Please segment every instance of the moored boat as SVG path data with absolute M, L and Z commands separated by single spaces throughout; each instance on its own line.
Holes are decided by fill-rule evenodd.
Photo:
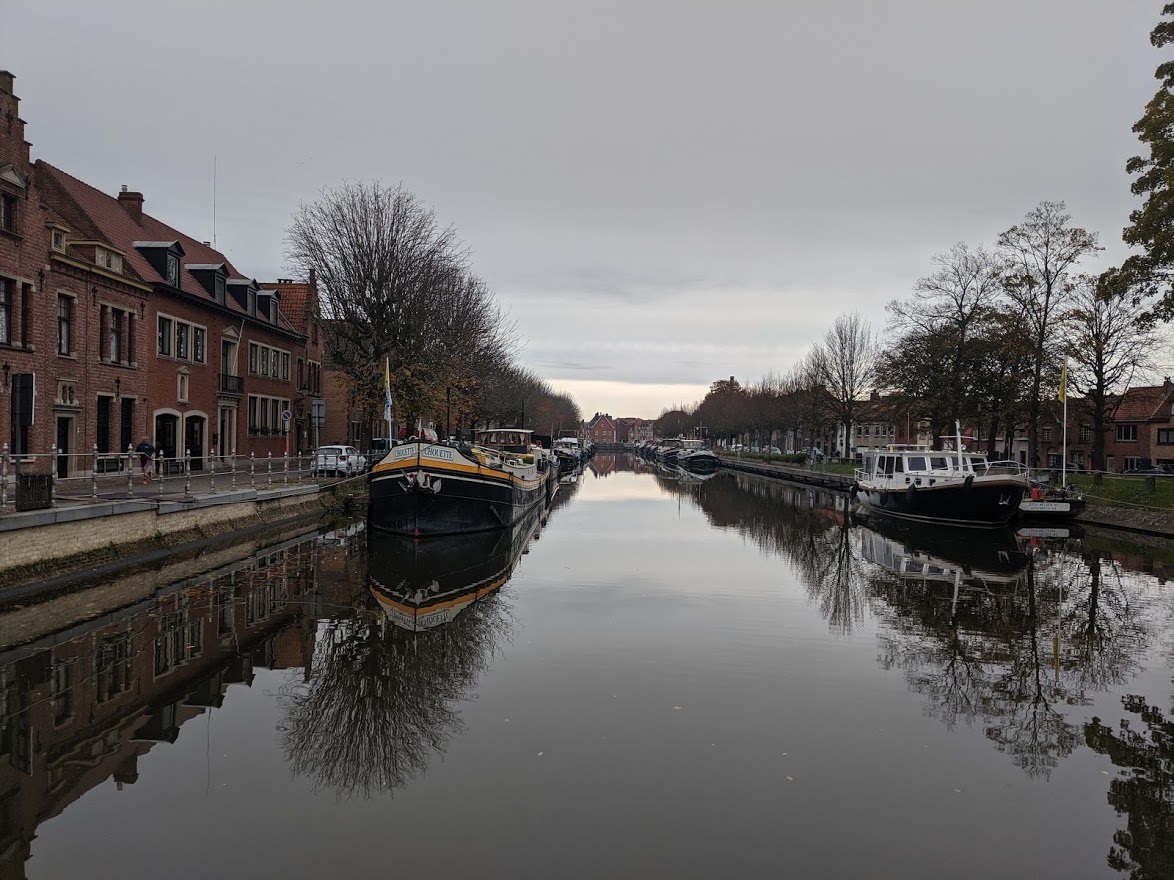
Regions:
M 684 469 L 696 473 L 714 473 L 718 468 L 720 463 L 717 455 L 713 452 L 701 440 L 683 440 L 681 447 L 677 455 L 677 464 Z
M 544 451 L 531 448 L 531 431 L 511 428 L 475 431 L 474 442 L 456 445 L 412 441 L 395 447 L 371 470 L 368 522 L 374 528 L 417 537 L 458 534 L 510 527 L 535 506 L 550 500 L 558 469 Z
M 865 455 L 863 468 L 857 469 L 852 491 L 859 501 L 879 514 L 918 521 L 967 526 L 1005 526 L 1015 515 L 1030 484 L 1025 469 L 1016 462 L 988 463 L 982 454 L 936 451 L 924 446 L 890 446 Z

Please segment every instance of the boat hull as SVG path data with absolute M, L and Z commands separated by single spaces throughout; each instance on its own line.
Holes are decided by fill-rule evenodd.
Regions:
M 902 519 L 953 525 L 985 527 L 1005 525 L 1015 516 L 1022 501 L 1026 485 L 1018 480 L 1009 479 L 926 487 L 919 487 L 912 491 L 891 491 L 859 484 L 856 498 L 872 512 Z
M 429 447 L 414 450 L 398 447 L 392 452 L 401 456 L 393 461 L 390 454 L 371 474 L 367 521 L 371 527 L 382 531 L 417 537 L 463 534 L 510 527 L 538 505 L 549 502 L 557 483 L 557 470 L 545 472 L 525 480 L 504 471 L 483 466 L 454 449 Z M 436 456 L 449 456 L 448 460 Z

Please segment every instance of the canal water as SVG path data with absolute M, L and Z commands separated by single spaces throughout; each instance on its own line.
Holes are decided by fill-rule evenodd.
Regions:
M 1174 603 L 1166 576 L 1174 550 L 1166 541 L 1141 546 L 1112 533 L 960 533 L 859 522 L 843 497 L 726 472 L 700 483 L 623 456 L 600 455 L 577 482 L 563 486 L 549 515 L 511 534 L 441 551 L 367 537 L 361 521 L 262 536 L 159 569 L 116 576 L 67 595 L 27 597 L 0 612 L 3 736 L 0 740 L 0 877 L 719 877 L 1174 877 Z M 464 584 L 486 596 L 475 603 L 441 602 Z

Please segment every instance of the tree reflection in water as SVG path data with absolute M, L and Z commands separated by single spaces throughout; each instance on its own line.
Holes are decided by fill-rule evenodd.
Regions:
M 1126 828 L 1115 832 L 1108 854 L 1108 865 L 1137 879 L 1174 877 L 1174 723 L 1167 719 L 1158 707 L 1148 705 L 1144 697 L 1126 694 L 1121 700 L 1125 711 L 1137 717 L 1120 719 L 1117 732 L 1094 717 L 1084 728 L 1085 742 L 1096 752 L 1108 756 L 1114 766 L 1128 770 L 1130 775 L 1119 776 L 1110 783 L 1108 801 L 1118 813 L 1128 815 Z
M 471 698 L 479 679 L 511 632 L 512 620 L 507 599 L 498 592 L 472 604 L 438 630 L 416 634 L 397 629 L 372 612 L 321 624 L 309 682 L 288 685 L 281 695 L 286 717 L 281 740 L 293 772 L 311 778 L 316 789 L 333 789 L 341 796 L 367 797 L 402 786 L 425 771 L 431 757 L 463 730 L 458 704 Z

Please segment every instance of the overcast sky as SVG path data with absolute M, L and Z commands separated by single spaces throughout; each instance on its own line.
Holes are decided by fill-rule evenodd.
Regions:
M 1123 258 L 1120 233 L 1134 205 L 1123 163 L 1140 149 L 1130 130 L 1157 86 L 1152 71 L 1166 57 L 1147 42 L 1163 4 L 1158 0 L 760 0 L 756 2 L 347 2 L 112 2 L 0 0 L 0 67 L 13 71 L 34 154 L 113 194 L 122 183 L 145 193 L 145 210 L 199 238 L 213 238 L 213 157 L 217 168 L 216 240 L 242 272 L 261 279 L 285 275 L 284 232 L 295 206 L 346 178 L 402 182 L 455 226 L 527 342 L 521 360 L 592 412 L 653 417 L 670 404 L 697 401 L 718 377 L 752 380 L 790 367 L 841 313 L 859 311 L 882 330 L 886 301 L 907 295 L 934 255 L 958 241 L 989 243 L 1043 199 L 1064 200 L 1075 222 L 1099 233 L 1107 250 L 1091 270 Z

